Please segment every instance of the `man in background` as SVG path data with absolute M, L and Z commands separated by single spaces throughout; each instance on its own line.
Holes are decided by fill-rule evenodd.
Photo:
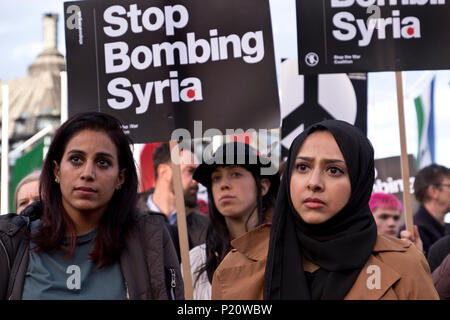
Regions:
M 138 208 L 144 211 L 149 211 L 163 214 L 165 218 L 180 259 L 179 242 L 177 224 L 176 201 L 172 174 L 170 148 L 168 143 L 163 143 L 153 152 L 153 164 L 155 176 L 155 187 L 148 190 L 140 194 L 138 201 Z M 197 201 L 198 183 L 192 178 L 193 174 L 199 163 L 195 156 L 188 147 L 180 148 L 180 154 L 179 152 L 181 177 L 186 215 L 186 222 L 190 249 L 205 242 L 207 228 L 209 220 L 208 216 L 199 212 Z
M 414 193 L 415 197 L 421 206 L 414 216 L 414 224 L 418 226 L 418 230 L 423 243 L 423 252 L 427 257 L 431 245 L 446 234 L 446 226 L 444 220 L 446 213 L 450 211 L 450 169 L 444 166 L 432 164 L 421 169 L 415 177 L 414 188 Z M 404 226 L 400 229 L 403 230 Z
M 400 221 L 403 210 L 402 204 L 398 198 L 391 194 L 385 193 L 373 193 L 369 201 L 369 206 L 376 222 L 378 235 L 385 235 L 395 237 L 397 236 L 400 230 Z M 401 231 L 399 237 L 403 240 L 413 243 L 419 251 L 423 251 L 423 244 L 419 235 L 417 226 L 414 226 L 414 230 L 413 234 L 405 230 Z

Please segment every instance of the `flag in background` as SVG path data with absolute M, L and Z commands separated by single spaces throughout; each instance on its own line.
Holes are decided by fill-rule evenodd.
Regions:
M 12 173 L 9 196 L 10 200 L 9 208 L 14 210 L 10 210 L 10 212 L 15 212 L 15 207 L 14 198 L 15 190 L 20 180 L 30 173 L 34 170 L 41 168 L 43 163 L 44 147 L 44 138 L 34 148 L 17 159 L 13 168 Z
M 415 106 L 418 123 L 418 151 L 416 161 L 419 169 L 435 162 L 435 138 L 434 115 L 434 99 L 435 75 L 424 89 L 421 94 L 414 99 Z
M 153 153 L 156 148 L 162 143 L 160 142 L 155 142 L 151 143 L 146 143 L 142 149 L 139 155 L 139 169 L 140 179 L 139 192 L 142 192 L 146 191 L 155 185 L 155 180 L 153 164 Z

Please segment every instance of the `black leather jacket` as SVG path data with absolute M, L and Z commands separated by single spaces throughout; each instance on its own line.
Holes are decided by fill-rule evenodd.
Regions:
M 140 300 L 149 299 L 155 300 L 162 299 L 184 299 L 184 287 L 177 256 L 169 233 L 165 226 L 163 217 L 156 215 L 149 215 L 136 210 L 135 215 L 136 224 L 128 234 L 125 247 L 120 256 L 120 263 L 127 290 L 127 298 Z M 0 298 L 5 299 L 17 300 L 21 299 L 28 264 L 29 250 L 28 245 L 20 253 L 20 246 L 16 257 L 17 271 L 12 267 L 12 263 L 6 254 L 7 248 L 0 247 L 0 293 Z M 6 220 L 0 217 L 0 230 L 10 230 L 12 226 L 11 219 Z M 11 273 L 16 275 L 10 285 L 12 289 L 7 295 L 7 287 Z M 27 242 L 22 233 L 18 232 L 13 236 L 22 236 L 22 241 Z M 35 217 L 41 215 L 34 213 Z

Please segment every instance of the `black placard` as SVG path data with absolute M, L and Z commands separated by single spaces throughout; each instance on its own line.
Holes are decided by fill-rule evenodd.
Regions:
M 297 22 L 299 62 L 299 74 L 356 72 L 450 69 L 450 43 L 448 35 L 450 31 L 450 5 L 447 0 L 296 0 L 297 8 Z
M 254 129 L 279 127 L 280 120 L 278 91 L 277 86 L 269 5 L 268 0 L 224 0 L 206 1 L 202 0 L 152 1 L 137 0 L 129 1 L 98 0 L 98 1 L 65 2 L 65 23 L 69 96 L 69 116 L 84 111 L 101 111 L 117 117 L 124 123 L 124 130 L 137 143 L 169 140 L 174 129 L 185 128 L 194 136 L 194 121 L 202 121 L 201 126 L 203 131 L 213 127 L 225 133 L 225 129 Z

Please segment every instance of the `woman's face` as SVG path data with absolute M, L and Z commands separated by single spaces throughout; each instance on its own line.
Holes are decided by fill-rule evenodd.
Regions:
M 226 218 L 231 219 L 245 219 L 254 211 L 257 206 L 257 188 L 255 180 L 252 174 L 243 167 L 231 165 L 233 166 L 217 166 L 211 175 L 212 187 L 212 194 L 214 199 L 214 203 L 219 212 Z
M 39 181 L 35 180 L 22 185 L 20 189 L 18 190 L 17 195 L 16 211 L 18 215 L 19 214 L 30 204 L 35 201 L 39 201 Z
M 290 183 L 290 194 L 294 208 L 300 216 L 306 223 L 313 224 L 319 224 L 328 220 L 338 213 L 347 203 L 351 194 L 351 185 L 346 164 L 343 156 L 332 134 L 328 131 L 316 131 L 307 137 L 298 152 L 292 172 Z
M 119 171 L 118 154 L 116 147 L 107 134 L 101 131 L 95 131 L 86 129 L 79 132 L 70 139 L 65 149 L 60 164 L 55 163 L 54 173 L 57 181 L 60 185 L 62 196 L 62 202 L 65 209 L 72 218 L 74 214 L 91 213 L 102 215 L 115 191 L 120 188 L 125 179 L 125 170 Z

